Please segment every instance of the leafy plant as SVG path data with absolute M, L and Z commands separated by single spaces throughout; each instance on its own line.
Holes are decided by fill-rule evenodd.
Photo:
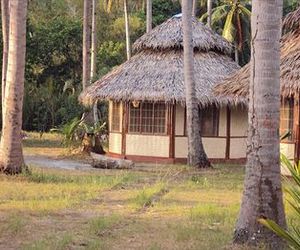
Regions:
M 83 120 L 76 117 L 68 123 L 64 125 L 60 128 L 54 128 L 49 131 L 53 132 L 57 132 L 63 134 L 64 136 L 63 144 L 67 146 L 70 146 L 75 143 L 78 142 L 82 143 L 84 136 L 87 135 L 91 137 L 92 139 L 92 146 L 95 146 L 96 142 L 95 143 L 96 137 L 101 137 L 101 135 L 106 133 L 106 122 L 101 123 L 101 122 L 96 123 L 92 125 L 90 125 Z
M 294 165 L 283 155 L 281 155 L 281 161 L 284 166 L 287 167 L 292 176 L 292 180 L 285 177 L 286 191 L 289 194 L 290 198 L 288 202 L 296 213 L 296 214 L 300 219 L 300 163 Z M 261 223 L 282 238 L 285 239 L 291 249 L 300 249 L 300 230 L 299 226 L 293 225 L 291 227 L 288 231 L 278 225 L 274 221 L 266 219 L 259 219 L 260 224 Z

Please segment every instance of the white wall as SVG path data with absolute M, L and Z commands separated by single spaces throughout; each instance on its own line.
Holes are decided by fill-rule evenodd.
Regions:
M 169 157 L 169 136 L 159 136 L 135 134 L 127 134 L 126 137 L 126 155 L 146 156 L 159 157 Z
M 109 136 L 109 152 L 112 153 L 121 154 L 122 152 L 122 134 L 118 133 L 110 133 Z

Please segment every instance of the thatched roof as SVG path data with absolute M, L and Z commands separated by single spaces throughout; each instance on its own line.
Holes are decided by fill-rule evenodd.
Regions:
M 183 38 L 182 19 L 180 14 L 171 18 L 162 24 L 153 29 L 152 31 L 144 35 L 137 40 L 134 45 L 134 50 L 138 52 L 144 50 L 149 49 L 154 50 L 183 49 Z M 200 22 L 194 17 L 192 17 L 193 31 L 193 45 L 195 50 L 204 51 L 214 51 L 219 52 L 230 55 L 232 51 L 232 45 L 228 42 L 222 37 Z
M 185 102 L 185 93 L 183 67 L 182 32 L 181 27 L 181 17 L 173 17 L 147 34 L 142 37 L 136 42 L 135 47 L 139 52 L 129 60 L 116 68 L 82 92 L 79 98 L 84 104 L 89 105 L 100 99 L 105 100 L 127 101 L 140 100 L 174 102 Z M 236 71 L 240 68 L 230 57 L 226 55 L 230 49 L 230 44 L 221 37 L 199 22 L 194 19 L 194 25 L 195 63 L 195 71 L 196 93 L 200 104 L 205 105 L 211 103 L 222 103 L 222 99 L 212 96 L 212 89 L 216 82 L 220 82 L 223 77 Z
M 300 13 L 300 7 L 298 10 L 289 14 L 285 19 L 283 28 L 290 31 L 281 40 L 281 62 L 280 66 L 281 88 L 281 93 L 283 97 L 289 97 L 293 95 L 298 95 L 300 92 L 300 31 L 299 27 Z M 247 103 L 248 101 L 249 90 L 250 80 L 250 64 L 248 64 L 232 75 L 228 76 L 223 82 L 215 86 L 213 93 L 220 98 L 227 98 L 228 102 L 240 103 L 238 102 Z

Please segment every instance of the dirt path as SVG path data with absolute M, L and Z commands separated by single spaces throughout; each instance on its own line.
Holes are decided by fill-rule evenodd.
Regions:
M 78 161 L 65 159 L 55 159 L 42 156 L 38 156 L 28 155 L 30 156 L 25 156 L 25 161 L 27 165 L 31 165 L 48 168 L 68 169 L 69 170 L 89 170 L 92 168 L 90 164 L 84 163 Z

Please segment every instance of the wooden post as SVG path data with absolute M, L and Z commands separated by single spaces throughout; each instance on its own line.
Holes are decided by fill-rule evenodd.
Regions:
M 225 159 L 228 160 L 230 159 L 230 145 L 231 129 L 231 111 L 229 105 L 228 105 L 226 109 L 227 111 L 226 119 L 227 123 L 226 128 L 226 146 Z
M 294 119 L 293 123 L 294 123 L 293 127 L 293 131 L 294 137 L 293 139 L 295 143 L 295 148 L 294 157 L 295 163 L 298 163 L 300 155 L 300 102 L 300 93 L 296 99 L 294 96 L 294 108 L 293 119 Z
M 175 159 L 175 121 L 176 109 L 175 104 L 168 104 L 168 125 L 169 143 L 169 158 L 174 159 Z
M 128 131 L 128 102 L 122 102 L 122 134 L 122 145 L 121 152 L 124 159 L 126 159 L 126 135 Z

